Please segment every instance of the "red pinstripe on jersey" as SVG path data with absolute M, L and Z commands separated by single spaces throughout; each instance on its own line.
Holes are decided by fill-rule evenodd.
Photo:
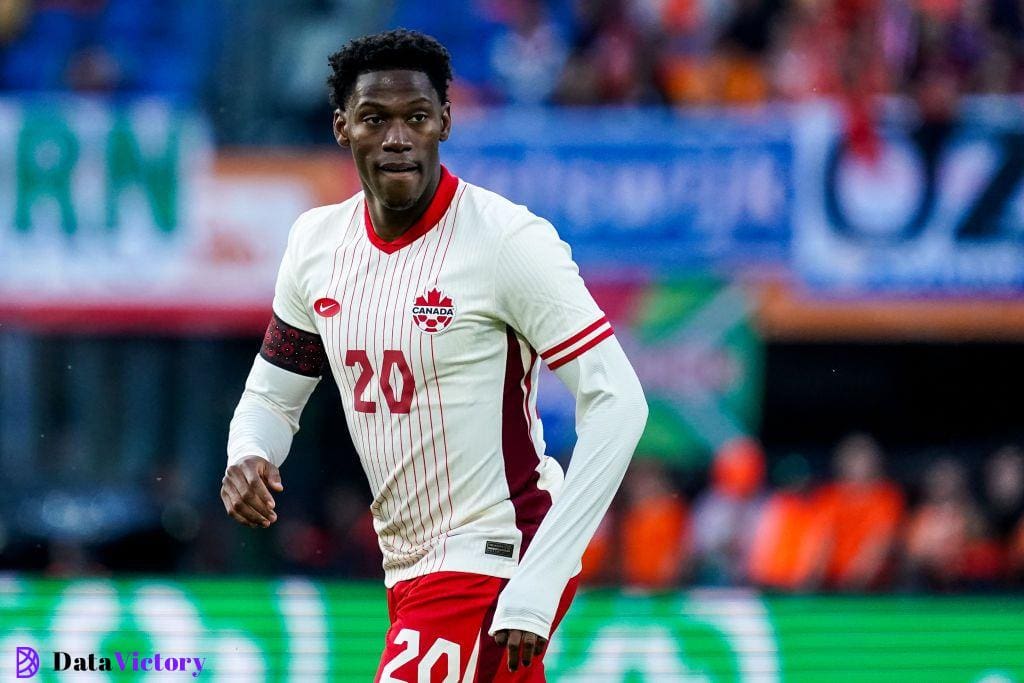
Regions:
M 445 466 L 449 512 L 448 528 L 443 541 L 441 561 L 443 563 L 446 549 L 447 535 L 451 530 L 453 505 L 451 495 L 451 480 L 449 464 L 449 458 L 444 416 L 444 406 L 437 374 L 436 358 L 434 342 L 434 337 L 430 336 L 430 342 L 431 358 L 433 370 L 434 380 L 438 396 L 438 404 L 441 421 L 442 439 L 445 456 Z M 455 229 L 461 199 L 465 192 L 464 186 L 452 214 L 451 226 L 442 259 L 432 283 L 436 286 L 438 277 L 444 265 Z
M 415 458 L 418 450 L 424 481 L 427 481 L 427 469 L 422 448 L 417 449 L 413 439 L 411 414 L 405 414 L 397 417 L 399 423 L 396 429 L 403 454 L 409 454 L 409 461 L 414 471 L 415 485 L 417 496 L 417 505 L 420 515 L 421 544 L 432 534 L 435 523 L 433 510 L 428 488 L 426 492 L 426 514 L 424 514 L 424 503 L 420 494 L 421 486 Z M 402 261 L 400 270 L 395 278 L 398 284 L 393 305 L 389 296 L 389 305 L 391 309 L 391 329 L 388 338 L 388 348 L 394 349 L 401 345 L 403 357 L 408 357 L 408 350 L 402 343 L 400 332 L 396 346 L 395 336 L 398 329 L 399 321 L 405 318 L 400 314 L 404 309 L 403 303 L 409 298 L 409 285 L 404 283 L 406 271 L 412 258 L 412 250 L 404 250 L 402 254 Z M 413 375 L 409 380 L 415 382 L 415 373 L 410 366 Z M 405 440 L 406 433 L 408 437 L 408 447 Z M 430 528 L 426 528 L 428 516 Z M 413 401 L 416 392 L 412 390 Z M 405 431 L 401 430 L 404 421 Z
M 396 451 L 394 441 L 394 430 L 390 428 L 392 418 L 382 410 L 373 416 L 375 443 L 377 455 L 385 465 L 389 480 L 393 477 L 396 479 L 395 488 L 401 487 L 404 492 L 404 500 L 411 500 L 411 492 L 415 487 L 410 487 L 410 469 L 402 466 L 402 454 Z M 387 313 L 386 303 L 390 306 L 390 298 L 393 288 L 393 278 L 388 276 L 389 269 L 395 260 L 376 252 L 377 258 L 373 279 L 379 286 L 379 291 L 374 295 L 371 287 L 371 296 L 377 302 L 373 319 L 373 332 L 364 342 L 365 347 L 371 352 L 374 359 L 374 366 L 379 373 L 382 369 L 381 362 L 382 354 L 385 347 L 383 341 L 384 327 L 380 320 L 382 310 Z M 414 520 L 411 512 L 405 509 L 408 525 L 416 536 L 413 540 L 403 537 L 403 553 L 413 549 L 422 535 L 422 522 L 418 533 L 414 529 L 418 520 Z M 382 260 L 384 269 L 383 278 L 378 274 Z M 401 513 L 405 506 L 399 506 L 399 522 L 403 522 Z M 388 287 L 388 294 L 384 294 L 385 282 Z M 395 474 L 401 472 L 400 482 Z M 381 334 L 378 342 L 378 326 Z
M 426 467 L 425 456 L 426 447 L 429 443 L 434 464 L 434 471 L 438 472 L 437 447 L 434 435 L 433 417 L 430 408 L 429 387 L 428 390 L 426 411 L 427 415 L 429 430 L 424 430 L 423 411 L 419 402 L 419 392 L 414 392 L 413 398 L 419 432 L 419 443 L 421 447 L 421 455 Z M 426 255 L 429 249 L 426 242 L 421 242 L 416 256 L 419 260 L 418 272 L 413 276 L 416 266 L 415 258 L 410 271 L 410 284 L 403 297 L 403 302 L 409 299 L 410 293 L 420 286 L 423 274 L 423 268 L 426 262 Z M 425 384 L 423 378 L 426 376 L 422 358 L 422 339 L 419 357 L 419 371 L 416 370 L 416 356 L 412 354 L 413 338 L 413 327 L 410 323 L 408 327 L 408 336 L 407 349 L 413 368 L 414 376 L 419 384 Z M 436 498 L 440 502 L 440 485 L 435 475 L 434 479 Z M 431 522 L 433 531 L 436 535 L 440 522 L 434 522 L 432 509 Z M 438 505 L 438 516 L 443 520 L 443 506 Z M 429 434 L 429 440 L 425 438 L 425 434 Z
M 423 382 L 423 388 L 426 395 L 426 411 L 429 425 L 430 441 L 436 476 L 440 477 L 440 468 L 438 458 L 439 449 L 436 437 L 437 433 L 433 411 L 434 400 L 431 395 L 431 384 L 425 379 L 429 376 L 424 358 L 423 341 L 423 335 L 418 335 L 418 348 L 419 376 Z M 427 255 L 428 249 L 424 249 L 416 280 L 416 290 L 421 289 L 429 278 L 438 252 L 443 234 L 447 226 L 443 225 L 431 246 L 433 254 L 430 258 L 430 265 L 426 270 L 426 277 L 424 277 L 424 268 L 427 264 Z M 444 513 L 442 508 L 441 519 L 435 532 L 443 525 Z M 441 499 L 440 490 L 440 482 L 437 486 L 438 498 Z M 410 356 L 412 353 L 412 342 L 410 337 Z M 412 333 L 412 325 L 410 325 L 410 336 Z

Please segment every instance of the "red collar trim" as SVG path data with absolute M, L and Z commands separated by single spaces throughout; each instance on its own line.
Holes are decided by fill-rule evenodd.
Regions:
M 374 246 L 388 254 L 393 253 L 417 240 L 435 227 L 447 211 L 455 195 L 458 185 L 458 178 L 451 174 L 442 164 L 440 181 L 431 202 L 421 217 L 407 230 L 393 241 L 384 241 L 374 230 L 368 204 L 364 201 L 364 223 L 368 239 Z

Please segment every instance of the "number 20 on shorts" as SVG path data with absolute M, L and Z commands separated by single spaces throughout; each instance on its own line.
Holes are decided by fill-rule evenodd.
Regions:
M 431 670 L 443 657 L 447 663 L 447 670 L 441 683 L 460 683 L 460 644 L 438 637 L 418 662 L 416 683 L 431 683 Z M 393 676 L 394 672 L 420 655 L 421 635 L 417 630 L 406 628 L 399 631 L 394 641 L 394 645 L 405 645 L 405 649 L 387 662 L 381 672 L 380 683 L 413 683 Z M 446 671 L 442 664 L 441 671 Z

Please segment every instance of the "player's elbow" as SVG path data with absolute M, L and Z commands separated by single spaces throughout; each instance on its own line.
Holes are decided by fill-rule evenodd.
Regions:
M 629 433 L 634 445 L 638 442 L 646 426 L 649 413 L 649 408 L 640 382 L 634 376 L 633 380 L 626 389 L 622 398 L 623 405 L 624 429 Z

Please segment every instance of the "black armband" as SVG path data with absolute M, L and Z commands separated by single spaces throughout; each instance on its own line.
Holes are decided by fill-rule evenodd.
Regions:
M 321 377 L 327 354 L 320 336 L 290 325 L 274 314 L 266 331 L 260 351 L 261 357 L 269 363 L 288 371 L 308 377 Z

